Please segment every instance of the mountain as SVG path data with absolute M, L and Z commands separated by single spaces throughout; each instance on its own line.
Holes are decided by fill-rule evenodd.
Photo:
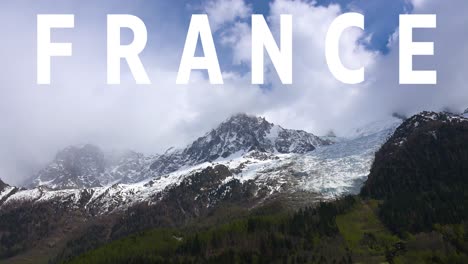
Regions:
M 395 118 L 373 123 L 356 131 L 348 138 L 323 139 L 302 131 L 284 129 L 263 119 L 242 114 L 231 117 L 217 127 L 182 150 L 171 150 L 159 156 L 147 156 L 132 152 L 110 155 L 91 145 L 71 147 L 60 152 L 51 164 L 40 172 L 37 182 L 42 184 L 27 190 L 19 190 L 8 196 L 0 206 L 0 239 L 9 242 L 0 248 L 0 258 L 12 255 L 45 245 L 58 250 L 72 237 L 90 241 L 106 242 L 147 228 L 181 226 L 231 208 L 240 208 L 248 211 L 264 207 L 277 202 L 283 203 L 289 211 L 325 200 L 332 200 L 346 194 L 357 194 L 366 179 L 376 152 L 400 124 L 402 120 Z M 24 230 L 13 234 L 11 230 Z
M 263 118 L 242 114 L 238 114 L 233 116 L 208 133 L 204 136 L 199 138 L 183 150 L 174 150 L 162 156 L 151 165 L 153 176 L 165 174 L 175 171 L 185 166 L 191 166 L 205 162 L 209 162 L 234 156 L 240 156 L 250 151 L 256 150 L 261 152 L 286 154 L 287 153 L 294 153 L 303 154 L 314 150 L 318 147 L 331 144 L 328 140 L 324 140 L 310 133 L 304 131 L 284 129 L 280 126 L 270 123 Z
M 413 175 L 415 171 L 421 177 L 416 184 L 430 184 L 436 179 L 450 177 L 468 171 L 468 163 L 463 162 L 468 159 L 468 152 L 465 147 L 468 142 L 468 119 L 456 115 L 445 113 L 423 112 L 412 117 L 399 126 L 393 135 L 376 154 L 376 158 L 371 170 L 363 192 L 374 197 L 387 198 L 395 192 L 401 192 L 409 190 L 413 183 L 406 175 Z M 399 182 L 396 186 L 389 183 L 394 181 Z M 395 180 L 397 176 L 399 180 Z
M 317 147 L 329 144 L 330 143 L 310 133 L 304 131 L 285 129 L 280 126 L 270 123 L 263 118 L 241 114 L 233 116 L 203 137 L 199 138 L 182 152 L 197 163 L 215 160 L 221 157 L 226 158 L 240 151 L 245 152 L 253 150 L 258 150 L 264 152 L 277 153 L 296 153 L 303 154 L 312 151 Z
M 468 187 L 468 119 L 461 116 L 445 113 L 424 112 L 410 118 L 402 124 L 376 154 L 375 161 L 362 191 L 363 196 L 386 201 L 381 206 L 381 218 L 392 230 L 401 234 L 405 232 L 419 232 L 432 230 L 435 224 L 457 224 L 468 219 L 468 197 L 466 191 Z
M 152 163 L 160 156 L 158 155 L 150 155 L 148 156 L 141 153 L 136 152 L 132 151 L 125 151 L 120 153 L 114 154 L 112 159 L 107 158 L 107 164 L 105 172 L 98 177 L 102 180 L 101 181 L 104 186 L 117 183 L 128 184 L 140 182 L 147 179 L 149 168 Z
M 60 252 L 58 262 L 95 248 L 99 245 L 150 229 L 171 230 L 166 241 L 180 241 L 181 247 L 168 251 L 168 255 L 180 254 L 200 260 L 234 247 L 246 260 L 258 258 L 258 251 L 270 255 L 267 260 L 282 259 L 293 251 L 312 262 L 329 263 L 421 263 L 429 253 L 418 250 L 433 244 L 431 260 L 442 256 L 465 257 L 461 254 L 467 244 L 461 222 L 468 219 L 466 192 L 468 164 L 468 118 L 448 113 L 424 112 L 409 118 L 395 117 L 369 124 L 354 131 L 346 138 L 319 138 L 305 132 L 283 129 L 260 118 L 237 114 L 182 150 L 171 150 L 159 156 L 146 156 L 132 152 L 110 156 L 92 146 L 71 148 L 77 153 L 57 156 L 75 157 L 77 162 L 58 157 L 52 164 L 75 164 L 64 168 L 88 166 L 93 170 L 77 169 L 64 170 L 89 177 L 76 177 L 84 182 L 95 177 L 99 182 L 99 186 L 52 189 L 46 185 L 21 190 L 0 183 L 0 241 L 0 260 L 15 256 L 34 260 L 41 253 L 45 260 Z M 249 220 L 228 226 L 233 233 L 226 234 L 225 223 L 249 214 Z M 186 230 L 204 230 L 212 225 L 217 228 L 197 236 L 185 235 Z M 360 192 L 360 196 L 343 202 L 337 198 Z M 139 243 L 138 237 L 132 236 L 130 244 Z M 157 235 L 150 244 L 161 244 Z M 466 263 L 458 260 L 438 263 Z M 312 204 L 310 209 L 296 211 Z M 260 216 L 266 212 L 275 216 Z M 448 249 L 441 253 L 436 248 Z
M 131 151 L 127 151 L 119 153 L 104 153 L 99 147 L 88 144 L 79 146 L 70 146 L 59 152 L 51 163 L 37 173 L 27 187 L 43 186 L 55 190 L 89 188 L 100 187 L 119 182 L 122 183 L 135 183 L 144 180 L 145 171 L 157 156 L 146 156 L 142 154 Z
M 104 154 L 98 147 L 91 145 L 84 145 L 82 146 L 71 146 L 59 152 L 52 163 L 38 173 L 35 177 L 32 183 L 33 186 L 47 186 L 51 188 L 58 189 L 87 188 L 102 186 L 98 176 L 104 172 L 105 168 L 105 161 Z
M 33 188 L 19 193 L 9 199 L 11 203 L 15 201 L 50 201 L 55 199 L 86 201 L 86 209 L 90 215 L 104 215 L 124 210 L 136 204 L 157 202 L 153 198 L 164 194 L 165 189 L 179 185 L 184 179 L 209 167 L 223 165 L 231 172 L 231 176 L 219 184 L 218 189 L 223 189 L 232 181 L 238 181 L 242 184 L 252 181 L 258 189 L 266 190 L 268 197 L 283 193 L 310 193 L 314 199 L 331 199 L 348 193 L 357 194 L 367 176 L 375 153 L 402 121 L 396 118 L 370 124 L 356 131 L 351 138 L 337 140 L 333 143 L 302 131 L 284 129 L 261 118 L 241 114 L 232 117 L 210 132 L 182 150 L 173 150 L 160 156 L 146 156 L 133 152 L 118 155 L 110 161 L 101 150 L 93 146 L 71 147 L 60 152 L 54 162 L 40 172 L 35 182 L 44 188 Z
M 337 157 L 366 157 L 359 148 L 365 149 L 384 138 L 383 130 L 375 134 L 369 132 L 398 124 L 394 133 L 390 133 L 378 149 L 367 180 L 359 196 L 348 196 L 325 203 L 317 203 L 292 213 L 278 206 L 258 208 L 240 219 L 230 215 L 232 219 L 219 223 L 219 219 L 204 218 L 205 207 L 191 202 L 193 195 L 204 204 L 209 204 L 212 200 L 227 211 L 233 210 L 222 201 L 244 201 L 243 208 L 251 206 L 249 202 L 253 197 L 264 198 L 255 194 L 258 189 L 235 184 L 239 198 L 222 200 L 222 197 L 232 197 L 226 188 L 217 187 L 219 183 L 236 176 L 222 165 L 185 178 L 181 184 L 173 187 L 179 191 L 168 193 L 168 200 L 173 202 L 156 213 L 147 207 L 133 208 L 114 228 L 118 233 L 164 221 L 174 223 L 188 215 L 202 218 L 202 226 L 187 221 L 182 228 L 159 228 L 118 239 L 72 259 L 71 263 L 105 262 L 124 263 L 132 261 L 153 263 L 155 259 L 171 262 L 229 263 L 237 261 L 243 263 L 468 263 L 468 156 L 468 119 L 451 113 L 422 112 L 400 123 L 378 122 L 356 131 L 355 138 L 338 140 L 336 144 L 318 149 L 301 157 L 295 156 L 289 163 L 306 156 L 307 165 L 316 166 L 311 156 L 321 157 L 324 163 L 324 155 L 340 164 L 330 167 L 342 167 L 342 176 L 345 170 L 363 164 L 354 160 L 348 168 L 346 161 Z M 166 213 L 180 207 L 178 216 L 173 219 Z M 220 218 L 227 212 L 212 212 L 208 215 Z M 279 171 L 282 175 L 287 174 L 289 169 Z M 309 178 L 307 174 L 300 174 L 300 178 Z M 76 249 L 71 242 L 69 251 Z M 328 173 L 328 182 L 334 175 Z M 258 183 L 258 178 L 249 183 Z M 289 168 L 298 169 L 297 164 Z M 288 201 L 296 199 L 288 196 Z M 269 173 L 275 174 L 276 168 Z
M 5 183 L 0 179 L 0 206 L 12 195 L 18 191 L 19 190 L 15 187 L 13 187 Z
M 146 156 L 140 153 L 129 151 L 116 156 L 106 154 L 100 149 L 94 145 L 72 146 L 59 152 L 54 161 L 36 175 L 29 187 L 45 186 L 54 190 L 101 187 L 116 183 L 130 184 L 135 183 L 174 172 L 183 168 L 187 168 L 207 162 L 238 157 L 255 150 L 263 153 L 280 154 L 294 153 L 303 154 L 314 150 L 318 147 L 331 144 L 331 142 L 304 131 L 286 129 L 268 122 L 265 119 L 244 114 L 238 114 L 228 119 L 203 137 L 198 139 L 184 149 L 169 151 L 162 155 Z
M 373 123 L 356 131 L 351 138 L 335 139 L 333 143 L 302 131 L 284 129 L 261 118 L 241 114 L 232 117 L 210 132 L 195 141 L 183 150 L 172 150 L 160 156 L 146 156 L 133 152 L 121 153 L 110 158 L 95 146 L 70 147 L 60 152 L 52 163 L 44 169 L 40 171 L 35 181 L 36 188 L 22 191 L 11 197 L 8 202 L 23 201 L 40 201 L 45 202 L 55 200 L 75 201 L 77 207 L 85 206 L 90 215 L 102 215 L 124 210 L 136 204 L 157 202 L 153 198 L 164 194 L 164 190 L 178 185 L 191 175 L 198 173 L 209 167 L 223 165 L 231 172 L 230 176 L 219 184 L 218 189 L 223 189 L 232 181 L 237 181 L 242 184 L 249 182 L 254 183 L 256 187 L 267 192 L 266 198 L 281 193 L 310 193 L 313 198 L 331 199 L 349 193 L 358 193 L 369 172 L 375 153 L 402 121 L 396 118 Z

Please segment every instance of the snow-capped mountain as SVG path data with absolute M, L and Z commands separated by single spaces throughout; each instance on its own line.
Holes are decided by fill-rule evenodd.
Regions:
M 105 172 L 100 176 L 101 182 L 104 186 L 111 184 L 120 183 L 127 184 L 136 183 L 146 179 L 150 165 L 160 156 L 158 155 L 152 155 L 148 156 L 141 153 L 136 152 L 132 151 L 126 151 L 126 152 L 115 155 L 113 160 L 108 159 L 108 163 Z
M 248 210 L 279 203 L 290 209 L 301 208 L 322 200 L 332 199 L 342 195 L 358 193 L 370 170 L 376 151 L 385 143 L 403 120 L 396 118 L 371 124 L 365 128 L 355 131 L 349 138 L 320 138 L 306 132 L 284 129 L 261 118 L 244 115 L 236 115 L 182 150 L 171 150 L 160 156 L 147 156 L 131 152 L 110 155 L 92 146 L 71 147 L 59 153 L 54 161 L 39 173 L 36 181 L 42 185 L 27 189 L 20 189 L 0 183 L 0 219 L 10 219 L 0 222 L 0 233 L 14 245 L 22 245 L 27 249 L 35 246 L 28 243 L 38 241 L 43 245 L 66 244 L 70 234 L 101 234 L 104 238 L 111 234 L 113 239 L 136 232 L 157 227 L 173 227 L 208 217 L 231 206 Z M 29 230 L 15 236 L 13 230 Z
M 15 187 L 9 186 L 9 185 L 5 183 L 0 179 L 0 205 L 5 201 L 9 198 L 8 197 L 15 193 L 18 189 Z
M 406 120 L 398 130 L 396 130 L 391 140 L 391 144 L 398 146 L 403 146 L 406 142 L 413 131 L 423 126 L 427 126 L 429 124 L 437 124 L 442 123 L 446 124 L 465 123 L 468 121 L 464 116 L 452 114 L 445 112 L 438 113 L 434 112 L 424 111 Z M 435 138 L 437 138 L 437 135 L 435 131 L 430 131 L 431 135 Z
M 355 194 L 371 185 L 373 193 L 383 188 L 393 189 L 393 185 L 378 177 L 368 181 L 373 169 L 385 170 L 388 177 L 395 177 L 394 169 L 401 169 L 402 173 L 410 171 L 414 157 L 429 161 L 423 164 L 428 172 L 423 175 L 430 174 L 432 162 L 453 161 L 450 154 L 428 156 L 422 149 L 430 150 L 434 153 L 453 153 L 458 143 L 451 141 L 451 147 L 447 147 L 447 140 L 455 138 L 461 142 L 466 142 L 468 119 L 461 116 L 444 113 L 423 112 L 405 120 L 395 117 L 368 125 L 356 130 L 347 137 L 325 141 L 314 136 L 306 136 L 307 140 L 317 139 L 314 151 L 280 151 L 276 144 L 284 132 L 273 133 L 275 125 L 267 125 L 260 119 L 249 117 L 248 125 L 256 119 L 255 131 L 264 131 L 250 136 L 251 141 L 236 136 L 228 137 L 234 130 L 225 129 L 227 121 L 183 150 L 173 150 L 160 156 L 149 158 L 137 153 L 128 153 L 110 161 L 104 153 L 105 170 L 95 178 L 110 184 L 95 187 L 55 189 L 45 186 L 36 187 L 28 190 L 12 187 L 0 181 L 0 219 L 10 219 L 0 222 L 0 232 L 15 245 L 26 245 L 25 248 L 33 248 L 27 241 L 39 241 L 46 246 L 66 242 L 67 234 L 90 234 L 95 237 L 96 232 L 104 237 L 111 235 L 112 239 L 155 227 L 172 227 L 207 218 L 231 206 L 248 210 L 279 203 L 289 208 L 299 208 L 319 201 L 333 199 L 344 194 Z M 97 168 L 100 163 L 90 160 L 90 156 L 102 162 L 102 155 L 92 147 L 93 151 L 75 150 L 82 155 L 72 154 L 60 155 L 53 164 L 65 164 L 69 155 L 76 157 L 79 161 L 72 164 L 89 164 Z M 185 153 L 224 153 L 228 150 L 233 150 L 231 155 L 213 157 L 196 164 L 185 163 L 178 165 L 180 161 L 191 161 L 208 155 L 181 155 Z M 155 171 L 150 168 L 157 160 L 176 165 L 172 172 L 152 176 Z M 190 152 L 187 150 L 197 147 L 211 151 Z M 223 139 L 234 138 L 238 140 L 210 141 L 217 136 Z M 13 230 L 29 230 L 15 237 Z M 457 172 L 464 171 L 466 162 L 461 162 Z M 250 148 L 246 142 L 262 142 Z M 127 177 L 129 181 L 142 180 L 135 183 L 122 183 Z M 287 140 L 292 143 L 297 139 L 291 135 Z M 395 179 L 405 185 L 405 177 Z M 410 152 L 410 157 L 398 158 Z M 170 159 L 176 153 L 180 159 Z M 406 146 L 418 146 L 417 150 Z M 459 155 L 466 158 L 465 151 Z M 399 162 L 403 162 L 406 167 L 401 167 Z M 236 142 L 231 145 L 224 142 Z
M 244 114 L 239 114 L 230 118 L 208 133 L 195 141 L 184 149 L 176 150 L 171 150 L 160 156 L 146 156 L 140 153 L 130 151 L 117 155 L 108 155 L 94 145 L 75 146 L 69 147 L 58 153 L 54 161 L 36 175 L 29 187 L 42 186 L 57 190 L 64 189 L 73 189 L 101 187 L 117 183 L 127 184 L 139 182 L 207 162 L 238 157 L 255 150 L 261 152 L 284 154 L 292 153 L 303 154 L 314 150 L 318 147 L 331 144 L 331 142 L 304 131 L 286 129 L 268 122 L 265 119 Z
M 304 192 L 313 194 L 314 199 L 329 199 L 347 193 L 357 193 L 368 174 L 372 163 L 374 154 L 402 121 L 396 117 L 380 122 L 376 122 L 355 131 L 350 137 L 332 141 L 322 139 L 304 131 L 288 130 L 268 122 L 264 119 L 241 114 L 232 117 L 210 132 L 182 150 L 172 150 L 160 156 L 146 157 L 141 154 L 130 152 L 113 162 L 108 162 L 101 151 L 92 146 L 73 147 L 60 152 L 55 161 L 40 173 L 36 181 L 41 183 L 41 187 L 16 192 L 5 201 L 4 206 L 20 202 L 30 202 L 65 201 L 85 210 L 91 215 L 108 214 L 128 208 L 136 204 L 156 204 L 172 189 L 196 175 L 214 166 L 222 166 L 230 172 L 212 191 L 224 190 L 224 195 L 233 195 L 234 190 L 227 188 L 235 182 L 260 192 L 265 199 L 279 194 Z M 209 206 L 216 206 L 216 199 L 211 197 Z M 74 184 L 59 184 L 63 179 Z M 83 183 L 92 183 L 86 187 Z
M 158 156 L 146 156 L 142 154 L 131 151 L 127 151 L 120 153 L 104 153 L 99 147 L 88 144 L 86 145 L 68 147 L 58 153 L 53 161 L 35 175 L 32 181 L 28 186 L 30 187 L 43 186 L 48 188 L 57 190 L 66 189 L 76 189 L 100 187 L 119 182 L 122 183 L 135 183 L 143 180 L 150 165 Z
M 59 152 L 56 156 L 53 162 L 39 172 L 34 178 L 31 186 L 48 186 L 55 189 L 86 188 L 102 186 L 99 180 L 99 176 L 105 171 L 105 159 L 104 154 L 98 147 L 91 145 L 85 145 L 83 146 L 71 146 Z
M 328 140 L 325 140 L 305 131 L 284 129 L 280 126 L 270 123 L 263 118 L 242 114 L 238 114 L 233 116 L 204 136 L 199 138 L 183 150 L 173 150 L 163 155 L 151 165 L 152 175 L 155 176 L 169 173 L 185 167 L 235 156 L 241 156 L 250 151 L 257 150 L 261 152 L 276 153 L 296 153 L 303 154 L 314 150 L 318 147 L 331 144 Z

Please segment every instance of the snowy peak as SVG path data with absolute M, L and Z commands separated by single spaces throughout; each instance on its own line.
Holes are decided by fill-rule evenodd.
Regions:
M 437 138 L 437 133 L 436 128 L 443 124 L 453 124 L 468 123 L 468 119 L 467 119 L 462 116 L 445 112 L 439 112 L 441 113 L 434 112 L 424 111 L 408 119 L 399 126 L 390 140 L 390 144 L 397 146 L 403 146 L 412 135 L 419 131 L 426 131 L 431 134 L 432 137 Z
M 184 166 L 199 164 L 205 162 L 211 162 L 220 159 L 225 159 L 234 155 L 243 155 L 251 151 L 255 151 L 273 153 L 294 153 L 303 154 L 314 150 L 319 146 L 331 144 L 328 140 L 323 140 L 313 134 L 302 131 L 285 129 L 277 125 L 271 123 L 260 117 L 251 116 L 246 114 L 238 114 L 229 118 L 204 136 L 199 138 L 186 148 L 182 150 L 174 151 L 163 155 L 150 166 L 153 172 L 160 175 L 172 172 Z
M 208 162 L 225 159 L 231 159 L 245 155 L 251 152 L 275 154 L 303 154 L 314 150 L 320 146 L 332 144 L 331 142 L 304 131 L 285 129 L 269 122 L 263 118 L 242 114 L 238 114 L 229 118 L 204 136 L 199 138 L 184 149 L 178 150 L 171 150 L 160 156 L 146 156 L 142 154 L 130 151 L 122 152 L 105 153 L 97 147 L 92 145 L 72 146 L 60 151 L 52 163 L 38 173 L 29 187 L 44 186 L 54 190 L 91 188 L 111 185 L 117 183 L 129 184 L 140 182 L 147 179 L 164 175 L 186 168 Z
M 424 111 L 410 118 L 401 125 L 408 128 L 411 127 L 417 127 L 431 122 L 452 123 L 464 122 L 467 121 L 465 118 L 459 115 L 446 112 L 436 112 Z
M 140 153 L 129 151 L 105 153 L 98 147 L 89 144 L 80 146 L 71 146 L 66 148 L 58 153 L 53 161 L 36 175 L 29 187 L 45 186 L 51 189 L 77 189 L 99 187 L 117 183 L 135 183 L 145 179 L 146 173 L 151 165 L 158 156 L 146 156 Z
M 203 137 L 198 139 L 185 149 L 183 153 L 195 162 L 202 162 L 215 160 L 221 157 L 225 158 L 237 152 L 242 151 L 246 152 L 253 148 L 260 149 L 267 146 L 262 142 L 273 125 L 269 123 L 264 119 L 246 115 L 244 114 L 239 114 L 230 118 L 226 121 L 222 123 L 216 128 Z
M 59 152 L 52 163 L 38 173 L 34 178 L 32 186 L 38 186 L 45 185 L 51 188 L 58 189 L 88 188 L 101 186 L 98 177 L 105 169 L 105 159 L 104 154 L 97 146 L 89 145 L 77 146 L 70 146 Z
M 238 114 L 233 116 L 205 136 L 198 139 L 183 152 L 198 161 L 214 160 L 218 158 L 226 158 L 233 154 L 240 152 L 247 152 L 253 150 L 265 152 L 294 153 L 305 153 L 313 150 L 319 146 L 329 144 L 312 134 L 302 131 L 284 129 L 277 125 L 270 123 L 263 118 L 242 114 Z

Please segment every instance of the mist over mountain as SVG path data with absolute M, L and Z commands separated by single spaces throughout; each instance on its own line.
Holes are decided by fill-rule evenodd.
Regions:
M 468 5 L 462 0 L 457 0 L 450 7 L 436 0 L 418 1 L 292 1 L 288 0 L 266 1 L 234 1 L 228 0 L 202 1 L 196 5 L 182 1 L 169 3 L 148 1 L 141 5 L 124 1 L 112 2 L 83 2 L 80 8 L 71 0 L 59 1 L 47 0 L 33 4 L 19 1 L 0 4 L 0 34 L 10 37 L 1 44 L 0 57 L 16 63 L 1 66 L 0 113 L 5 128 L 1 138 L 3 147 L 0 151 L 0 175 L 6 181 L 18 185 L 51 160 L 58 150 L 74 144 L 91 143 L 105 149 L 130 149 L 144 154 L 161 153 L 170 147 L 182 148 L 235 112 L 245 112 L 264 116 L 270 121 L 288 128 L 300 129 L 323 135 L 332 130 L 339 136 L 346 136 L 347 129 L 360 127 L 395 112 L 410 116 L 424 110 L 441 111 L 447 107 L 457 112 L 466 108 L 467 95 L 465 82 L 462 78 L 466 64 L 465 35 L 455 33 L 462 32 Z M 150 32 L 146 49 L 139 55 L 153 84 L 148 86 L 137 86 L 128 67 L 122 67 L 122 85 L 115 87 L 106 85 L 106 15 L 115 13 L 130 13 L 141 18 Z M 280 30 L 278 21 L 280 14 L 293 14 L 294 83 L 290 86 L 283 86 L 278 79 L 272 64 L 266 63 L 265 87 L 252 85 L 250 76 L 246 73 L 251 71 L 250 21 L 253 11 L 266 15 L 275 38 Z M 436 43 L 435 56 L 415 56 L 415 69 L 438 70 L 438 86 L 400 86 L 398 80 L 398 17 L 400 13 L 438 14 L 438 30 L 415 30 L 415 38 Z M 190 15 L 205 11 L 209 16 L 225 84 L 221 87 L 211 86 L 203 71 L 194 71 L 189 87 L 175 86 L 181 54 L 185 43 Z M 43 88 L 36 85 L 36 25 L 37 13 L 75 14 L 76 26 L 73 30 L 56 30 L 53 37 L 73 44 L 73 56 L 57 60 L 52 63 L 52 85 Z M 331 21 L 344 12 L 356 10 L 356 6 L 365 14 L 369 26 L 363 32 L 352 30 L 344 34 L 340 52 L 344 64 L 351 68 L 365 66 L 368 77 L 366 83 L 352 87 L 343 85 L 332 76 L 326 62 L 324 40 Z M 131 42 L 132 36 L 126 33 L 122 35 L 122 43 Z M 15 21 L 15 27 L 10 27 L 11 21 Z
M 303 131 L 285 129 L 277 125 L 270 123 L 263 118 L 241 114 L 237 114 L 223 122 L 204 136 L 199 138 L 183 149 L 172 149 L 161 155 L 154 155 L 146 156 L 140 153 L 129 151 L 118 154 L 106 154 L 98 147 L 91 145 L 74 146 L 68 147 L 58 153 L 53 162 L 36 174 L 28 185 L 32 187 L 39 186 L 46 186 L 53 189 L 73 189 L 101 187 L 117 183 L 135 183 L 153 177 L 158 177 L 185 168 L 208 162 L 225 159 L 239 157 L 253 151 L 274 154 L 304 154 L 322 146 L 329 145 L 333 142 Z

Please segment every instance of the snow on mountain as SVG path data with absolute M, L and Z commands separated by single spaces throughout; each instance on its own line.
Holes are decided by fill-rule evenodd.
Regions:
M 46 186 L 57 189 L 87 188 L 101 186 L 98 176 L 104 172 L 105 168 L 105 160 L 103 152 L 97 147 L 90 145 L 85 145 L 83 146 L 71 146 L 59 152 L 52 163 L 38 173 L 34 178 L 32 185 L 35 186 Z
M 106 154 L 97 147 L 90 145 L 68 147 L 57 154 L 55 160 L 35 176 L 29 187 L 42 186 L 57 190 L 62 189 L 89 188 L 106 186 L 118 183 L 130 184 L 171 173 L 185 168 L 189 168 L 202 163 L 224 158 L 232 158 L 254 150 L 272 153 L 298 153 L 302 154 L 312 151 L 320 146 L 330 144 L 330 142 L 304 131 L 286 129 L 268 122 L 264 119 L 244 114 L 239 114 L 230 118 L 208 133 L 195 141 L 184 149 L 178 150 L 171 150 L 160 156 L 146 156 L 142 154 L 130 151 L 117 155 Z
M 453 114 L 445 112 L 440 112 L 442 113 L 424 111 L 412 117 L 405 121 L 401 127 L 397 130 L 396 130 L 394 135 L 392 139 L 394 145 L 403 146 L 407 140 L 407 137 L 413 129 L 417 128 L 424 124 L 431 122 L 453 123 L 466 122 L 468 121 L 464 116 L 460 115 Z M 436 131 L 431 131 L 433 137 L 437 137 Z
M 246 153 L 255 150 L 272 153 L 298 153 L 303 154 L 314 150 L 318 147 L 332 143 L 322 139 L 310 133 L 303 131 L 285 129 L 277 125 L 270 123 L 263 118 L 241 114 L 233 116 L 221 124 L 215 129 L 195 141 L 185 149 L 181 150 L 174 150 L 162 156 L 154 162 L 151 166 L 153 176 L 165 174 L 175 171 L 181 168 L 232 156 Z
M 5 183 L 0 179 L 0 205 L 2 204 L 4 200 L 5 200 L 11 195 L 18 190 L 17 189 L 17 188 L 10 186 L 9 185 Z
M 348 193 L 357 193 L 368 175 L 375 153 L 403 121 L 395 117 L 381 122 L 376 122 L 356 131 L 349 137 L 331 142 L 302 131 L 288 130 L 259 118 L 245 115 L 238 115 L 231 118 L 183 150 L 171 150 L 161 156 L 147 157 L 137 153 L 129 153 L 114 161 L 112 166 L 104 168 L 102 154 L 91 146 L 71 149 L 76 153 L 70 154 L 70 149 L 60 154 L 54 162 L 39 174 L 39 179 L 43 186 L 17 192 L 8 198 L 3 206 L 20 202 L 35 202 L 56 201 L 70 203 L 77 207 L 82 207 L 92 215 L 107 214 L 141 203 L 153 204 L 161 200 L 167 191 L 193 175 L 215 165 L 224 165 L 232 174 L 222 181 L 216 189 L 227 191 L 232 182 L 251 183 L 268 196 L 280 193 L 309 192 L 322 199 L 329 199 Z M 55 183 L 62 179 L 69 179 L 73 173 L 84 182 L 99 181 L 99 185 L 65 185 L 65 188 L 57 189 Z M 49 178 L 42 175 L 49 171 L 53 172 Z M 69 160 L 70 156 L 78 160 Z
M 59 152 L 51 163 L 35 175 L 29 187 L 43 186 L 52 189 L 74 189 L 100 187 L 116 183 L 135 183 L 143 180 L 149 167 L 158 156 L 146 156 L 142 154 L 131 151 L 126 151 L 118 154 L 114 153 L 108 154 L 103 152 L 100 148 L 89 144 L 80 146 L 70 146 Z
M 147 173 L 151 164 L 160 156 L 156 155 L 147 156 L 141 153 L 130 151 L 125 152 L 125 153 L 118 155 L 116 159 L 108 164 L 104 173 L 99 176 L 102 184 L 105 185 L 120 183 L 128 184 L 132 183 L 136 183 L 146 179 Z
M 304 154 L 295 154 L 295 153 L 275 155 L 262 160 L 248 160 L 243 166 L 243 170 L 232 177 L 242 179 L 253 179 L 257 182 L 267 185 L 276 182 L 278 190 L 303 190 L 320 194 L 325 199 L 339 196 L 348 193 L 357 193 L 368 175 L 375 153 L 392 134 L 402 121 L 396 117 L 382 122 L 377 122 L 370 125 L 372 129 L 365 133 L 360 129 L 360 133 L 349 138 L 339 139 L 335 144 L 318 147 L 315 151 Z M 236 159 L 230 163 L 240 163 Z
M 0 179 L 0 190 L 2 190 L 6 187 L 9 186 Z

